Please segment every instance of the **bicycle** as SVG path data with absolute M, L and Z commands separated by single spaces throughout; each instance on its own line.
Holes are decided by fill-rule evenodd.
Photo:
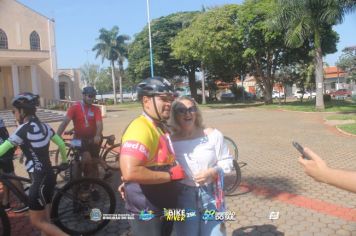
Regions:
M 118 160 L 119 160 L 120 151 L 121 143 L 114 143 L 115 139 L 115 135 L 110 135 L 108 136 L 102 136 L 103 140 L 99 154 L 99 160 L 103 161 L 110 170 L 118 170 L 119 168 Z M 80 150 L 81 142 L 79 139 L 65 138 L 64 140 L 66 145 L 67 151 L 67 157 L 72 160 L 75 160 L 74 168 L 69 169 L 71 174 L 74 169 L 75 177 L 81 177 L 79 165 L 81 159 L 81 155 Z M 57 149 L 53 162 L 56 166 L 59 162 L 60 155 L 59 153 L 59 149 Z M 66 176 L 61 176 L 64 178 Z M 74 174 L 70 175 L 71 176 Z
M 5 210 L 1 205 L 0 208 L 0 235 L 3 236 L 10 235 L 11 231 L 11 225 L 9 219 Z
M 103 214 L 113 214 L 116 206 L 115 193 L 109 185 L 100 179 L 88 178 L 81 178 L 67 183 L 60 187 L 56 186 L 55 192 L 52 203 L 51 214 L 51 218 L 52 222 L 65 232 L 72 235 L 74 234 L 89 235 L 94 233 L 100 230 L 108 224 L 110 220 L 103 220 L 101 217 L 93 219 L 93 208 L 96 212 L 96 216 Z M 9 180 L 16 180 L 30 184 L 32 179 L 1 173 L 0 176 L 0 180 L 18 200 L 27 205 L 29 201 L 29 197 L 24 193 L 20 192 L 19 189 Z M 62 167 L 64 166 L 53 166 L 54 171 L 56 176 L 67 168 Z M 92 194 L 92 189 L 96 189 L 96 194 Z M 10 231 L 8 233 L 3 235 L 10 235 Z
M 229 173 L 225 173 L 224 178 L 224 191 L 225 195 L 229 196 L 230 195 L 237 189 L 241 182 L 241 170 L 239 165 L 237 161 L 238 159 L 238 148 L 235 142 L 230 138 L 226 136 L 224 136 L 224 141 L 227 145 L 229 150 L 229 153 L 234 157 L 233 162 L 234 171 L 233 171 Z

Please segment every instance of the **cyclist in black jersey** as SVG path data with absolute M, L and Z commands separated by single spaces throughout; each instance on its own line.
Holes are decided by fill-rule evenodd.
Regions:
M 0 160 L 0 171 L 8 175 L 11 175 L 16 176 L 14 169 L 13 159 L 15 151 L 16 148 L 11 148 L 13 149 L 8 150 Z M 6 212 L 7 211 L 11 210 L 16 213 L 20 213 L 25 211 L 29 209 L 27 205 L 23 204 L 22 205 L 16 208 L 12 208 L 9 201 L 10 200 L 9 195 L 10 194 L 9 190 L 6 185 L 3 185 L 2 205 Z M 6 140 L 9 138 L 9 134 L 4 122 L 0 117 L 0 145 Z M 11 180 L 12 183 L 24 194 L 24 190 L 21 182 L 17 180 Z
M 67 162 L 65 146 L 63 141 L 53 130 L 49 125 L 41 122 L 36 115 L 36 107 L 38 104 L 38 96 L 31 93 L 23 93 L 16 96 L 12 101 L 13 109 L 13 114 L 20 125 L 0 147 L 0 158 L 10 149 L 19 145 L 26 158 L 25 165 L 28 173 L 30 174 L 32 182 L 29 191 L 29 214 L 31 223 L 43 233 L 46 235 L 67 235 L 56 226 L 50 223 L 50 205 L 53 195 L 56 182 L 55 175 L 53 171 L 49 157 L 49 146 L 51 140 L 59 146 L 61 152 L 62 162 Z

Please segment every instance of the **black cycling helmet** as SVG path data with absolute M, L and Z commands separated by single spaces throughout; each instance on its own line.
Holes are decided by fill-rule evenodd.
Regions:
M 96 95 L 97 93 L 94 87 L 90 86 L 86 86 L 88 87 L 84 87 L 82 93 L 82 94 L 87 95 Z
M 166 79 L 162 77 L 149 77 L 138 84 L 136 88 L 137 92 L 137 97 L 138 95 L 139 100 L 141 100 L 143 96 L 151 96 L 163 94 L 173 94 L 173 89 L 171 83 Z
M 39 95 L 35 95 L 29 92 L 24 92 L 26 93 L 21 93 L 17 95 L 17 96 L 13 98 L 12 103 L 13 106 L 19 109 L 35 109 L 39 104 Z

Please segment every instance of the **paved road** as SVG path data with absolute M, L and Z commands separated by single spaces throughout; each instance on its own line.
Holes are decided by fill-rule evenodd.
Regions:
M 356 195 L 322 184 L 312 181 L 309 177 L 305 176 L 297 161 L 298 154 L 291 144 L 294 139 L 304 145 L 311 147 L 325 158 L 332 167 L 356 169 L 356 137 L 350 137 L 340 133 L 334 128 L 324 124 L 323 118 L 324 114 L 278 111 L 274 111 L 255 108 L 243 109 L 226 109 L 204 109 L 204 118 L 206 126 L 216 127 L 226 135 L 234 139 L 239 147 L 239 161 L 246 164 L 242 169 L 243 183 L 235 195 L 227 198 L 228 209 L 236 212 L 236 221 L 226 223 L 228 235 L 302 235 L 356 235 Z M 105 134 L 113 133 L 119 137 L 130 120 L 140 113 L 139 109 L 109 111 L 108 116 L 104 121 L 105 125 Z M 96 235 L 119 235 L 127 232 L 128 228 L 127 222 L 112 221 L 104 230 Z M 22 222 L 27 222 L 23 216 L 20 220 L 16 220 L 16 224 L 20 224 L 33 235 L 38 235 Z M 270 212 L 279 212 L 279 218 L 275 220 L 269 220 Z M 118 183 L 117 176 L 113 184 L 115 190 Z M 117 212 L 121 212 L 120 207 Z

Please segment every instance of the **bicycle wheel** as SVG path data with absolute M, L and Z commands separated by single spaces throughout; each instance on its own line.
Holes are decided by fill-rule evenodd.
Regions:
M 229 153 L 233 156 L 236 161 L 238 160 L 238 148 L 235 142 L 230 138 L 226 136 L 224 136 L 224 141 L 228 147 L 229 151 Z
M 114 170 L 118 170 L 119 168 L 119 163 L 120 149 L 121 145 L 120 142 L 109 147 L 105 152 L 102 157 L 102 158 L 106 163 L 110 169 Z
M 224 191 L 225 195 L 229 196 L 230 195 L 237 189 L 241 182 L 241 170 L 236 160 L 233 160 L 234 171 L 233 169 L 233 171 L 229 173 L 225 173 L 224 178 Z
M 11 235 L 11 225 L 8 216 L 3 207 L 0 207 L 0 235 L 2 236 L 6 236 Z
M 239 166 L 237 161 L 238 157 L 238 149 L 236 144 L 231 138 L 224 136 L 224 141 L 228 147 L 229 151 L 230 154 L 234 157 L 233 164 L 234 170 L 229 173 L 225 173 L 224 178 L 224 192 L 226 196 L 230 195 L 237 189 L 241 182 L 241 170 Z
M 106 183 L 101 180 L 92 178 L 81 178 L 83 179 L 76 180 L 67 184 L 56 193 L 52 204 L 51 218 L 54 223 L 65 232 L 72 235 L 73 234 L 90 235 L 100 230 L 108 224 L 110 220 L 103 220 L 102 214 L 114 214 L 116 202 L 115 199 L 115 195 L 111 187 Z

